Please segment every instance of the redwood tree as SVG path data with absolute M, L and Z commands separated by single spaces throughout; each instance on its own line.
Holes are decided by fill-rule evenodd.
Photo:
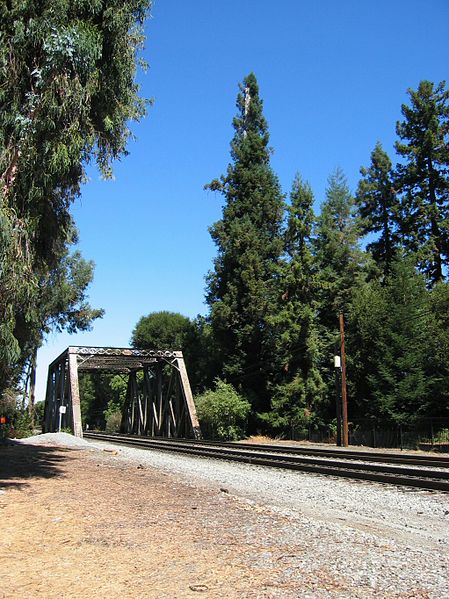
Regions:
M 243 81 L 237 99 L 237 114 L 233 121 L 234 135 L 231 145 L 231 161 L 225 175 L 206 186 L 223 194 L 225 201 L 222 218 L 209 229 L 218 251 L 213 270 L 208 277 L 207 302 L 210 307 L 210 318 L 215 337 L 220 349 L 223 375 L 228 381 L 241 388 L 253 404 L 255 410 L 266 410 L 269 406 L 268 388 L 274 349 L 270 319 L 276 309 L 276 275 L 282 248 L 281 232 L 284 204 L 279 182 L 270 165 L 269 133 L 262 109 L 262 102 L 256 77 L 251 73 Z
M 444 81 L 436 85 L 428 81 L 421 81 L 416 91 L 408 90 L 411 105 L 402 105 L 403 122 L 397 122 L 397 133 L 400 139 L 396 144 L 397 153 L 404 158 L 405 162 L 397 167 L 396 186 L 401 195 L 401 238 L 407 250 L 414 253 L 418 267 L 426 275 L 429 285 L 443 281 L 446 275 L 445 269 L 449 263 L 449 90 L 446 90 Z

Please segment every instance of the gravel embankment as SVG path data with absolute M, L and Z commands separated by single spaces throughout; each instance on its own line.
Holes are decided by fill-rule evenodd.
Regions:
M 360 587 L 360 593 L 338 594 L 339 597 L 384 597 L 449 598 L 449 498 L 447 494 L 398 488 L 371 483 L 332 478 L 297 472 L 284 472 L 248 465 L 110 445 L 105 443 L 77 440 L 67 435 L 63 438 L 53 436 L 55 444 L 111 450 L 111 462 L 161 470 L 176 474 L 179 479 L 196 488 L 211 487 L 231 495 L 239 502 L 260 510 L 262 525 L 270 529 L 270 512 L 284 517 L 286 523 L 282 530 L 276 529 L 275 534 L 281 536 L 286 548 L 300 540 L 305 549 L 297 564 L 293 559 L 287 575 L 293 577 L 297 568 L 313 572 L 325 567 L 332 575 L 343 577 L 352 588 Z M 247 530 L 248 539 L 257 534 L 257 530 Z M 311 597 L 327 597 L 332 595 L 314 593 Z

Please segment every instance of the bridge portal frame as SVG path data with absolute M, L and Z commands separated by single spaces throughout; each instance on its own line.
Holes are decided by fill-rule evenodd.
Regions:
M 83 437 L 78 376 L 81 371 L 128 375 L 127 393 L 122 415 L 121 432 L 140 435 L 181 438 L 201 438 L 201 433 L 188 377 L 182 352 L 170 350 L 145 350 L 128 348 L 70 346 L 49 365 L 44 415 L 44 432 L 54 432 L 58 430 L 60 416 L 63 428 L 70 428 L 75 436 Z M 65 406 L 65 411 L 60 415 L 60 406 Z

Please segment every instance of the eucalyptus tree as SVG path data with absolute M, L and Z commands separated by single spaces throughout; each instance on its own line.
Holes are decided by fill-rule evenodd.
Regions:
M 274 351 L 270 319 L 276 308 L 276 275 L 282 249 L 281 232 L 284 208 L 283 198 L 278 180 L 271 167 L 268 126 L 263 114 L 258 84 L 255 75 L 251 73 L 243 80 L 237 99 L 237 114 L 233 121 L 234 135 L 231 144 L 231 161 L 225 175 L 213 181 L 206 188 L 221 192 L 225 200 L 222 217 L 210 229 L 211 236 L 217 247 L 218 253 L 214 263 L 214 270 L 208 275 L 207 302 L 210 308 L 211 324 L 219 349 L 223 366 L 223 375 L 231 383 L 239 386 L 252 402 L 254 409 L 264 411 L 269 408 L 268 388 Z
M 0 3 L 0 353 L 0 389 L 5 385 L 8 371 L 20 358 L 21 348 L 16 335 L 17 305 L 27 323 L 34 320 L 27 315 L 39 301 L 41 280 L 51 281 L 52 273 L 65 258 L 73 233 L 70 205 L 79 193 L 87 163 L 95 161 L 104 177 L 111 175 L 111 162 L 126 151 L 126 143 L 130 135 L 129 122 L 143 116 L 146 102 L 139 97 L 135 76 L 139 50 L 143 42 L 143 23 L 150 4 L 149 0 L 118 2 L 114 0 L 67 2 L 30 0 Z
M 41 274 L 36 291 L 35 300 L 31 306 L 16 306 L 14 335 L 20 347 L 20 357 L 16 364 L 16 375 L 25 370 L 24 391 L 24 397 L 28 399 L 28 406 L 31 414 L 33 410 L 37 352 L 47 334 L 64 330 L 70 333 L 91 330 L 93 321 L 103 316 L 104 310 L 92 308 L 88 300 L 87 289 L 93 279 L 94 263 L 83 259 L 79 251 L 71 252 L 68 248 L 55 267 L 45 275 Z

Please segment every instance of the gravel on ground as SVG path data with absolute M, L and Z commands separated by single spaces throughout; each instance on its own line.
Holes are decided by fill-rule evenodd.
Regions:
M 0 504 L 6 527 L 0 541 L 0 562 L 5 560 L 2 589 L 15 591 L 2 597 L 118 597 L 181 598 L 201 595 L 211 598 L 383 598 L 449 598 L 449 499 L 447 494 L 404 489 L 372 483 L 330 478 L 298 472 L 282 472 L 266 468 L 85 441 L 60 433 L 41 436 L 0 449 L 0 485 L 4 483 Z

